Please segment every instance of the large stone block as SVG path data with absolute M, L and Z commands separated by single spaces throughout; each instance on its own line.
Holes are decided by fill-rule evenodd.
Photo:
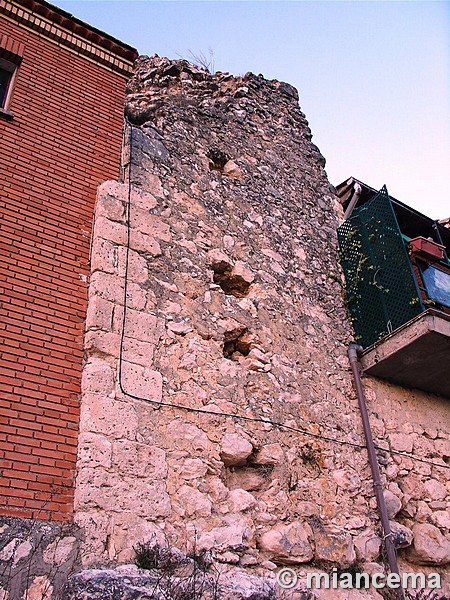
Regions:
M 312 530 L 308 524 L 300 522 L 294 522 L 288 525 L 280 525 L 264 533 L 259 539 L 258 545 L 261 550 L 269 554 L 272 560 L 279 564 L 299 564 L 309 562 L 313 557 L 313 548 L 311 543 L 312 535 Z
M 116 275 L 100 271 L 97 271 L 92 274 L 90 279 L 89 296 L 97 295 L 115 304 L 123 304 L 124 300 L 124 282 L 123 278 Z
M 171 240 L 170 226 L 159 217 L 140 208 L 133 207 L 130 216 L 130 223 L 132 228 L 137 230 L 141 233 L 149 236 L 157 240 L 168 242 Z
M 108 395 L 114 390 L 114 373 L 109 363 L 99 358 L 93 357 L 83 366 L 82 379 L 81 386 L 83 394 L 101 394 Z
M 116 333 L 109 333 L 99 330 L 93 330 L 93 329 L 86 332 L 85 337 L 85 351 L 87 356 L 97 356 L 103 358 L 109 357 L 109 359 L 112 357 L 116 358 L 120 352 L 120 335 Z
M 132 339 L 156 344 L 158 341 L 163 331 L 164 321 L 161 319 L 151 314 L 128 309 L 126 313 L 125 328 L 125 336 Z
M 138 421 L 134 405 L 131 400 L 127 401 L 121 401 L 102 395 L 84 393 L 82 403 L 80 421 L 80 431 L 102 434 L 106 437 L 111 439 L 115 439 L 124 437 L 128 439 L 135 439 L 138 426 Z
M 112 442 L 112 459 L 111 466 L 119 473 L 126 475 L 127 477 L 148 478 L 155 480 L 164 479 L 167 475 L 167 470 L 166 455 L 165 451 L 155 446 L 151 446 L 129 440 L 120 440 Z
M 230 466 L 236 466 L 243 465 L 253 452 L 253 447 L 251 443 L 239 434 L 226 434 L 221 441 L 221 445 L 220 456 L 225 465 Z
M 352 538 L 350 534 L 344 532 L 340 533 L 336 533 L 316 528 L 314 531 L 315 553 L 315 559 L 338 565 L 342 567 L 350 567 L 356 560 L 356 555 Z
M 126 224 L 109 220 L 110 219 L 100 216 L 95 220 L 94 231 L 94 243 L 100 239 L 107 240 L 121 246 L 126 246 L 128 242 L 128 228 Z
M 122 375 L 121 379 L 123 392 L 128 395 L 133 396 L 138 399 L 148 400 L 154 402 L 160 402 L 162 398 L 162 376 L 159 372 L 147 367 L 127 362 L 122 362 Z
M 444 565 L 450 563 L 450 540 L 442 534 L 438 528 L 431 524 L 424 523 L 413 525 L 414 545 L 409 557 L 416 563 L 427 565 Z
M 117 274 L 118 260 L 118 248 L 121 247 L 107 239 L 96 237 L 93 242 L 91 253 L 91 273 L 98 271 L 113 274 Z
M 89 299 L 86 320 L 86 330 L 93 329 L 101 329 L 105 331 L 111 331 L 113 318 L 114 304 L 97 295 L 92 294 Z
M 112 221 L 124 222 L 126 217 L 126 204 L 127 196 L 123 184 L 115 182 L 107 182 L 106 185 L 100 186 L 97 196 L 97 200 L 95 209 L 97 217 L 105 217 Z M 114 187 L 117 192 L 109 193 Z
M 108 181 L 103 183 L 99 186 L 97 194 L 98 202 L 104 199 L 112 199 L 127 204 L 129 195 L 131 192 L 130 199 L 132 206 L 137 206 L 144 209 L 151 210 L 157 206 L 157 202 L 155 195 L 162 198 L 164 197 L 163 190 L 159 178 L 149 173 L 148 178 L 153 185 L 154 189 L 154 194 L 144 191 L 140 188 L 135 186 L 131 186 L 131 191 L 128 183 L 123 183 L 116 181 Z M 100 213 L 108 218 L 112 218 L 113 214 L 104 211 L 109 206 L 107 203 L 106 207 L 102 206 L 96 206 L 96 213 L 98 209 Z
M 144 342 L 129 337 L 125 337 L 122 352 L 122 358 L 125 362 L 143 366 L 144 367 L 152 367 L 153 359 L 155 352 L 155 344 L 151 342 Z
M 111 464 L 112 443 L 108 438 L 102 435 L 86 432 L 81 432 L 78 441 L 78 469 L 100 467 L 109 468 Z
M 119 276 L 124 278 L 127 277 L 127 282 L 142 283 L 146 282 L 148 278 L 148 271 L 147 262 L 143 256 L 132 249 L 128 249 L 120 246 L 117 253 L 118 271 Z

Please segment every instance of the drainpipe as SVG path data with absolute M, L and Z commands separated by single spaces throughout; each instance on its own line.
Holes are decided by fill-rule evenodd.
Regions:
M 362 349 L 361 345 L 351 344 L 348 349 L 348 355 L 352 371 L 354 382 L 363 423 L 364 432 L 366 441 L 375 492 L 384 535 L 384 542 L 387 554 L 390 572 L 400 575 L 394 544 L 393 543 L 387 508 L 383 492 L 383 486 L 381 480 L 379 467 L 368 414 L 365 396 L 358 365 L 358 354 Z M 399 600 L 404 600 L 404 595 L 402 587 L 395 590 Z
M 358 182 L 354 182 L 354 192 L 352 197 L 348 205 L 344 215 L 344 221 L 346 221 L 351 215 L 360 197 L 362 192 L 362 188 L 360 184 Z
M 432 222 L 432 227 L 438 239 L 438 243 L 444 246 L 444 257 L 447 263 L 450 263 L 450 261 L 447 253 L 446 248 L 443 242 L 441 234 L 439 230 L 439 222 L 440 221 L 436 220 Z

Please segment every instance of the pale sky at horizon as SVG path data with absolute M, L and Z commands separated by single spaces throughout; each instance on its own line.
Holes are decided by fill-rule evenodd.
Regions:
M 241 76 L 248 71 L 291 83 L 299 90 L 301 107 L 309 121 L 315 143 L 327 160 L 326 170 L 333 186 L 353 175 L 378 190 L 385 183 L 391 195 L 433 218 L 450 217 L 450 2 L 446 1 L 251 1 L 97 0 L 49 0 L 73 15 L 137 48 L 142 54 L 189 58 L 190 53 L 208 55 L 210 47 L 214 54 L 215 69 Z

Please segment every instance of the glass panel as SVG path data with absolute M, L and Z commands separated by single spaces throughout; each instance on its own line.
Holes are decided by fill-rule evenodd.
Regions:
M 8 90 L 12 75 L 12 73 L 4 69 L 0 69 L 0 108 L 3 108 L 5 106 Z
M 435 267 L 430 265 L 422 270 L 423 277 L 429 298 L 438 302 L 446 306 L 450 307 L 450 274 Z

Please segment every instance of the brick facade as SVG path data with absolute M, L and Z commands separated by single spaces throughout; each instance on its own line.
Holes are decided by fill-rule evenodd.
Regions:
M 2 259 L 0 267 L 0 288 L 4 299 L 0 308 L 1 352 L 0 376 L 1 396 L 0 459 L 2 466 L 0 481 L 1 497 L 0 514 L 62 520 L 70 518 L 73 501 L 73 481 L 76 457 L 79 413 L 79 399 L 90 241 L 96 186 L 103 181 L 118 176 L 126 71 L 130 70 L 135 51 L 87 27 L 83 29 L 65 13 L 42 2 L 29 9 L 26 2 L 4 2 L 0 2 L 1 44 L 5 52 L 20 48 L 23 55 L 17 74 L 8 112 L 0 111 L 0 134 L 2 157 L 0 165 L 2 236 Z

